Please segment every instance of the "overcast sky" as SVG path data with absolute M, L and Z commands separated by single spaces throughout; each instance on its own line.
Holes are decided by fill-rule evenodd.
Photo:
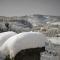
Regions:
M 38 14 L 49 15 L 60 16 L 60 0 L 0 0 L 0 16 L 20 16 L 25 15 Z

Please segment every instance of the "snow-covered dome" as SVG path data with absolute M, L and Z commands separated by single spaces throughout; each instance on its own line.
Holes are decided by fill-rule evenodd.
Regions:
M 12 36 L 18 34 L 12 31 L 10 31 L 6 32 L 0 33 L 0 48 L 2 44 L 3 46 L 3 44 L 6 40 Z
M 11 58 L 15 56 L 17 53 L 23 49 L 34 48 L 40 47 L 44 47 L 45 45 L 46 38 L 42 33 L 38 32 L 25 32 L 18 34 L 8 39 L 3 45 L 1 49 L 3 51 L 4 51 L 5 54 L 9 53 Z

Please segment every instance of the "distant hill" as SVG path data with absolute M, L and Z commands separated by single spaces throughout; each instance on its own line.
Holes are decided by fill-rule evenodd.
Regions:
M 17 17 L 19 16 L 14 16 L 10 17 L 0 16 L 0 22 L 5 21 L 5 22 L 8 21 L 13 22 L 17 22 L 28 27 L 31 26 L 29 27 L 35 26 L 42 25 L 40 24 L 45 24 L 47 22 L 60 22 L 60 16 L 51 16 L 45 15 L 36 14 L 28 16 L 26 15 L 27 16 L 23 16 Z

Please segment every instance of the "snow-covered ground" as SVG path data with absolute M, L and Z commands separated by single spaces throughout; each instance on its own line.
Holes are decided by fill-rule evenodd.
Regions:
M 60 25 L 60 22 L 54 22 L 52 23 L 50 24 L 52 25 Z
M 60 37 L 47 37 L 47 42 L 45 43 L 45 47 L 46 51 L 41 54 L 41 60 L 60 60 Z
M 51 53 L 54 54 L 55 54 L 55 55 L 60 57 L 60 37 L 47 37 L 48 40 L 45 46 L 46 50 Z M 60 58 L 58 59 L 60 60 Z
M 60 37 L 47 37 L 47 40 L 50 41 L 51 41 L 51 43 L 58 45 L 60 45 Z

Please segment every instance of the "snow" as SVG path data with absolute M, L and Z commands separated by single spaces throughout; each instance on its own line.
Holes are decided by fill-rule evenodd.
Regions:
M 58 55 L 54 56 L 52 52 L 51 54 L 47 52 L 48 53 L 44 52 L 42 53 L 41 54 L 41 60 L 60 60 Z
M 57 53 L 60 57 L 60 37 L 48 37 L 48 42 L 49 40 L 48 45 L 45 45 L 45 47 L 47 51 Z
M 18 34 L 8 39 L 3 45 L 0 51 L 4 54 L 6 55 L 10 54 L 10 58 L 14 57 L 17 53 L 23 49 L 34 48 L 38 47 L 42 47 L 45 46 L 45 42 L 47 41 L 45 36 L 41 33 L 37 32 L 24 32 L 19 34 Z
M 5 41 L 9 38 L 14 35 L 16 35 L 16 33 L 12 31 L 10 31 L 6 32 L 0 33 L 0 48 L 2 46 Z
M 48 40 L 52 43 L 58 45 L 60 45 L 60 37 L 48 37 Z
M 60 25 L 60 22 L 54 22 L 52 23 L 50 24 L 52 25 Z

